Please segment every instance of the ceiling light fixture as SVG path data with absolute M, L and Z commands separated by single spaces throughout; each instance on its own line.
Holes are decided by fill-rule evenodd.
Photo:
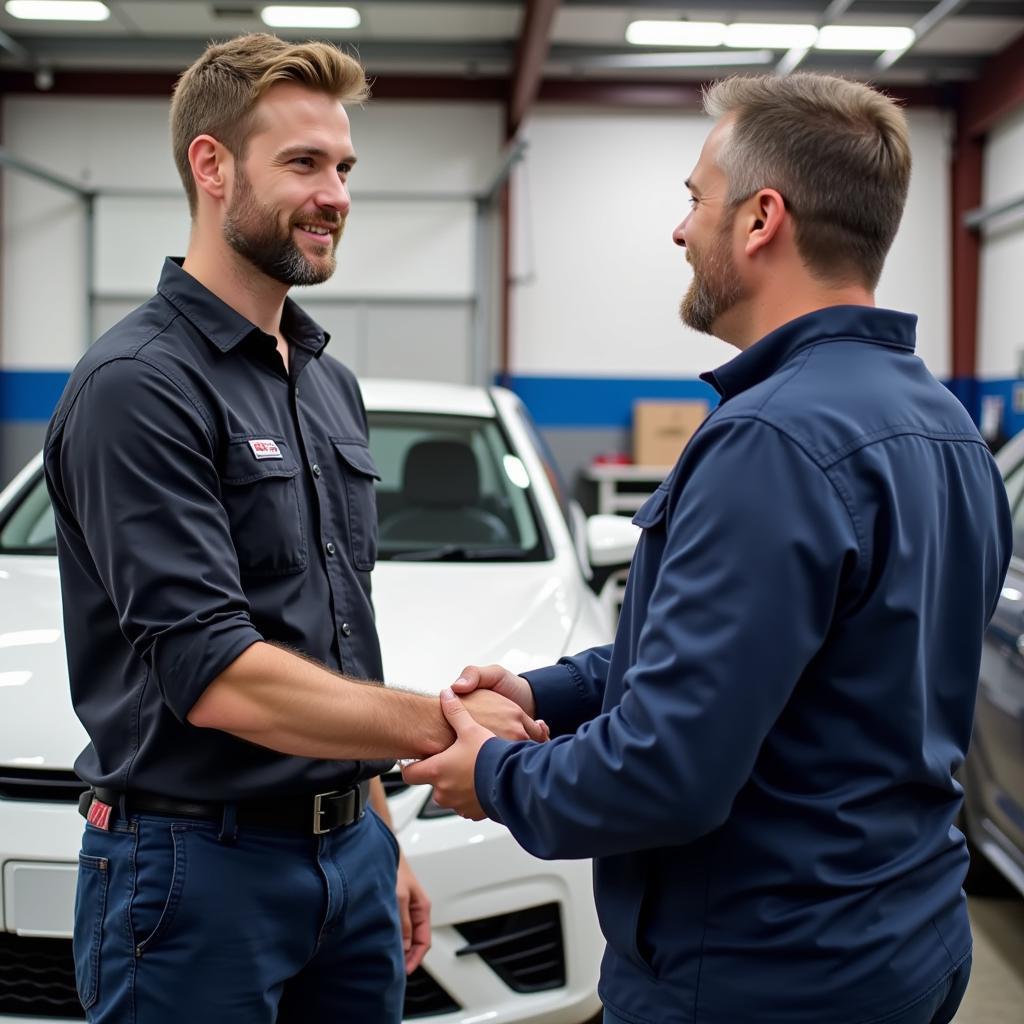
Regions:
M 722 45 L 726 32 L 726 24 L 718 22 L 694 22 L 684 21 L 642 20 L 630 23 L 626 30 L 626 41 L 635 45 L 679 46 L 684 47 L 716 47 Z
M 589 69 L 651 69 L 685 67 L 727 67 L 771 64 L 774 60 L 774 50 L 738 50 L 734 51 L 714 51 L 617 54 L 590 57 L 577 60 L 574 64 Z
M 818 34 L 816 26 L 809 24 L 733 23 L 727 27 L 723 45 L 733 48 L 746 49 L 758 47 L 781 49 L 803 48 L 813 46 Z
M 867 26 L 831 25 L 820 28 L 815 46 L 818 50 L 861 51 L 872 52 L 896 50 L 902 51 L 910 47 L 915 41 L 915 31 L 909 27 L 889 26 Z
M 107 20 L 110 16 L 110 10 L 105 4 L 96 0 L 7 0 L 4 6 L 5 11 L 13 17 L 24 20 L 40 20 L 97 22 Z
M 347 29 L 358 27 L 361 22 L 360 14 L 355 8 L 344 6 L 306 6 L 272 5 L 264 7 L 261 11 L 261 19 L 268 26 L 278 28 L 324 28 Z

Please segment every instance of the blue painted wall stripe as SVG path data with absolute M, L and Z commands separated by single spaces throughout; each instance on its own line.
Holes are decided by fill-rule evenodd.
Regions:
M 718 395 L 710 386 L 697 379 L 589 378 L 565 377 L 511 376 L 502 382 L 521 397 L 539 426 L 547 428 L 630 428 L 632 421 L 632 407 L 634 402 L 641 399 L 706 400 L 711 408 L 718 404 Z
M 713 407 L 719 398 L 711 387 L 696 379 L 556 377 L 517 375 L 506 378 L 501 382 L 520 395 L 539 425 L 545 428 L 582 428 L 627 429 L 631 426 L 633 402 L 643 399 L 705 400 Z M 51 415 L 69 377 L 67 371 L 17 370 L 0 370 L 0 422 L 45 423 Z M 1024 428 L 1024 380 L 1013 378 L 986 380 L 959 378 L 945 382 L 977 422 L 983 398 L 996 395 L 1003 400 L 1003 431 L 1008 438 Z
M 68 371 L 0 370 L 0 422 L 48 422 L 70 376 Z

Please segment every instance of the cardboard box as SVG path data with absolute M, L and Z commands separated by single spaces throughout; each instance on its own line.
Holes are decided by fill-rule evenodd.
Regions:
M 675 463 L 684 447 L 708 413 L 708 404 L 703 401 L 664 401 L 640 400 L 633 404 L 633 450 L 634 462 L 639 465 L 658 466 L 670 466 Z

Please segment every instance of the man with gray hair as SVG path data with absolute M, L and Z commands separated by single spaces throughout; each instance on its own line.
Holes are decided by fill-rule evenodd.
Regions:
M 615 642 L 518 677 L 498 666 L 465 668 L 453 690 L 495 689 L 546 720 L 555 739 L 543 746 L 500 740 L 474 721 L 452 691 L 442 694 L 442 706 L 460 738 L 448 751 L 406 769 L 408 781 L 432 783 L 439 804 L 504 822 L 526 849 L 542 857 L 595 857 L 595 893 L 607 943 L 600 988 L 608 1024 L 945 1024 L 952 1018 L 969 978 L 972 942 L 961 882 L 968 862 L 964 839 L 955 826 L 961 791 L 953 778 L 969 742 L 983 633 L 999 594 L 1011 548 L 1009 511 L 998 471 L 968 414 L 914 354 L 916 317 L 874 307 L 874 291 L 903 210 L 911 168 L 906 123 L 896 104 L 868 87 L 828 76 L 730 78 L 707 91 L 705 109 L 717 121 L 688 180 L 692 210 L 673 233 L 694 271 L 680 311 L 686 324 L 736 345 L 740 355 L 705 377 L 722 399 L 635 521 L 642 529 Z

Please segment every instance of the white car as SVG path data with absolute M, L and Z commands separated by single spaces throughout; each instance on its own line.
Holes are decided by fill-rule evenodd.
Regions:
M 371 449 L 382 475 L 378 491 L 380 543 L 373 585 L 386 677 L 394 683 L 436 691 L 451 681 L 466 663 L 501 663 L 517 671 L 541 665 L 611 638 L 611 613 L 588 585 L 592 566 L 621 566 L 630 560 L 639 530 L 616 516 L 584 517 L 567 499 L 523 406 L 509 391 L 407 382 L 365 381 L 364 395 L 371 423 Z M 71 768 L 87 739 L 69 701 L 52 517 L 38 457 L 0 495 L 0 1023 L 81 1019 L 71 956 L 72 909 L 82 822 L 77 812 L 78 781 Z M 468 822 L 436 807 L 427 787 L 407 787 L 396 772 L 384 779 L 398 840 L 433 901 L 433 947 L 409 982 L 404 1018 L 439 1024 L 535 1022 L 579 1024 L 600 1010 L 595 986 L 603 945 L 592 901 L 590 863 L 585 861 L 542 862 L 521 851 L 502 825 Z

